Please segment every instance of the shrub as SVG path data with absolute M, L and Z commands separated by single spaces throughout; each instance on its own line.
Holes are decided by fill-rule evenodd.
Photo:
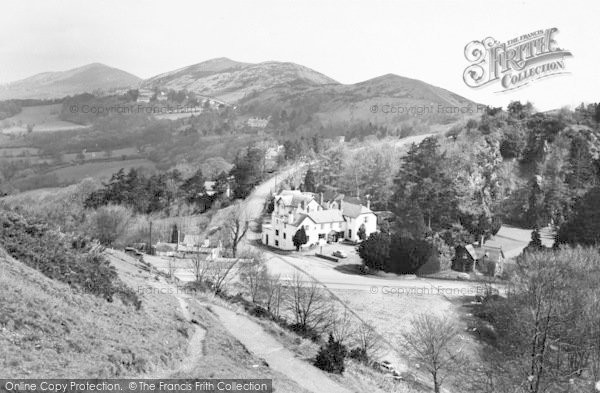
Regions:
M 128 224 L 131 217 L 131 210 L 125 207 L 117 205 L 101 206 L 100 208 L 90 216 L 89 229 L 90 235 L 99 240 L 101 244 L 108 245 L 112 245 L 114 241 L 118 239 L 124 232 Z
M 360 243 L 359 250 L 359 254 L 367 267 L 378 270 L 383 270 L 389 258 L 390 239 L 388 235 L 380 232 L 374 232 L 364 241 Z
M 339 342 L 334 340 L 333 335 L 329 335 L 328 343 L 320 348 L 315 361 L 315 366 L 323 370 L 331 373 L 342 374 L 345 368 L 344 366 L 344 362 L 347 352 L 346 347 Z
M 397 234 L 391 237 L 389 235 L 381 233 L 372 233 L 367 240 L 363 241 L 359 247 L 359 254 L 367 268 L 403 274 L 412 274 L 418 271 L 422 266 L 427 265 L 424 269 L 422 274 L 429 274 L 440 270 L 440 263 L 437 248 L 428 241 L 403 237 Z
M 321 340 L 321 336 L 319 332 L 312 328 L 298 323 L 295 323 L 288 326 L 290 330 L 301 337 L 309 339 L 314 342 Z
M 436 263 L 439 271 L 439 261 L 434 261 L 438 258 L 436 248 L 429 242 L 425 240 L 406 238 L 398 236 L 394 236 L 391 241 L 389 262 L 386 267 L 386 271 L 404 274 L 413 274 L 420 268 L 427 263 L 435 267 Z
M 39 271 L 48 277 L 68 284 L 75 289 L 104 298 L 111 302 L 116 294 L 126 304 L 134 305 L 138 309 L 142 306 L 134 291 L 127 287 L 120 281 L 114 268 L 103 255 L 99 253 L 93 242 L 83 239 L 79 236 L 70 236 L 63 234 L 47 223 L 35 218 L 26 218 L 12 211 L 0 211 L 0 242 L 10 256 Z
M 355 347 L 350 351 L 349 356 L 351 358 L 358 361 L 363 363 L 367 363 L 369 359 L 367 353 L 365 349 L 360 347 Z

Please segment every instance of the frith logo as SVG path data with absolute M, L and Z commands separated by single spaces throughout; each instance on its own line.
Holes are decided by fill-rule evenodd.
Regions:
M 554 40 L 554 36 L 558 31 L 557 27 L 544 30 L 539 30 L 510 40 L 502 44 L 493 38 L 489 37 L 481 41 L 473 41 L 466 45 L 464 51 L 466 59 L 471 63 L 464 71 L 463 78 L 466 84 L 474 89 L 499 81 L 504 91 L 511 90 L 522 87 L 535 80 L 554 75 L 566 73 L 565 66 L 565 58 L 573 56 L 570 51 L 559 48 Z

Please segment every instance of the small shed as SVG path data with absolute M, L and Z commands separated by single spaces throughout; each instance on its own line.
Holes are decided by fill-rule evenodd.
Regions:
M 456 271 L 463 272 L 472 272 L 474 268 L 475 264 L 477 260 L 477 254 L 472 244 L 468 244 L 466 245 L 459 245 L 455 247 L 455 255 L 452 261 L 451 269 Z
M 452 270 L 463 272 L 472 272 L 476 270 L 481 273 L 490 276 L 501 275 L 503 263 L 505 258 L 502 248 L 483 245 L 481 247 L 468 244 L 466 245 L 460 245 L 455 248 L 455 255 L 452 261 Z

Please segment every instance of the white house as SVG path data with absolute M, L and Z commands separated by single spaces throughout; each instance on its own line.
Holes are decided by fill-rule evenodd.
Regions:
M 360 241 L 358 234 L 360 227 L 364 227 L 366 237 L 376 231 L 376 217 L 369 207 L 369 202 L 365 207 L 356 199 L 338 198 L 330 202 L 324 202 L 322 195 L 317 203 L 316 194 L 289 190 L 285 190 L 275 197 L 273 210 L 270 224 L 263 224 L 262 240 L 263 244 L 285 250 L 294 250 L 293 237 L 300 228 L 304 227 L 308 240 L 305 246 L 317 245 L 341 239 L 353 241 Z

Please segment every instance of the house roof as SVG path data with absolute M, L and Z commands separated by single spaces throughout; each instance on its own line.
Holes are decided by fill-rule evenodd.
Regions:
M 329 223 L 338 222 L 344 222 L 345 220 L 343 216 L 341 211 L 336 209 L 326 210 L 314 211 L 307 214 L 299 214 L 295 219 L 292 225 L 297 227 L 303 222 L 305 218 L 309 218 L 310 220 L 317 224 Z
M 316 223 L 318 224 L 332 222 L 341 222 L 345 221 L 341 210 L 335 209 L 330 209 L 328 210 L 321 210 L 308 213 L 308 217 Z
M 473 260 L 477 260 L 478 258 L 477 254 L 473 245 L 469 244 L 468 244 L 464 247 L 469 254 L 473 259 Z
M 158 241 L 155 247 L 156 251 L 161 252 L 163 252 L 176 251 L 177 247 L 177 244 L 173 243 L 159 242 Z
M 311 201 L 315 199 L 315 195 L 312 193 L 302 192 L 298 190 L 283 190 L 276 198 L 278 204 L 281 200 L 285 206 L 291 206 L 295 207 L 302 203 L 307 204 Z
M 481 259 L 485 256 L 489 260 L 497 262 L 505 258 L 502 248 L 483 245 L 483 247 L 475 247 L 471 246 L 475 251 L 477 256 L 477 260 Z
M 355 218 L 363 214 L 374 214 L 372 210 L 360 204 L 356 204 L 348 202 L 345 199 L 342 204 L 342 209 L 343 215 L 348 217 Z
M 300 225 L 304 220 L 307 216 L 306 214 L 298 214 L 293 223 L 291 224 L 296 227 Z

